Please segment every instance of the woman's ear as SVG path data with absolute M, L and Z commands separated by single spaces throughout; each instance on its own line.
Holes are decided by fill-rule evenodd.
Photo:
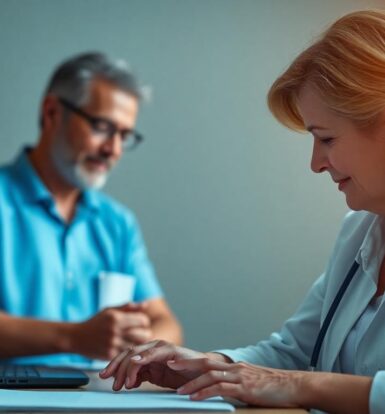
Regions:
M 378 141 L 382 141 L 385 145 L 385 110 L 384 108 L 377 116 L 374 122 L 370 123 L 367 125 L 362 126 L 362 130 L 369 136 Z

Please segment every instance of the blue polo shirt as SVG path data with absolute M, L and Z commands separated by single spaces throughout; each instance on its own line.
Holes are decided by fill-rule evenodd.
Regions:
M 93 316 L 98 311 L 98 276 L 101 271 L 118 272 L 134 276 L 136 280 L 134 300 L 139 301 L 162 296 L 162 292 L 151 264 L 148 259 L 146 249 L 136 220 L 132 213 L 123 206 L 100 192 L 91 190 L 84 191 L 78 203 L 76 213 L 70 224 L 64 222 L 57 210 L 51 194 L 37 175 L 24 149 L 13 164 L 0 168 L 0 309 L 15 316 L 28 317 L 52 321 L 63 321 L 74 322 L 83 321 Z M 90 360 L 78 355 L 57 354 L 12 359 L 13 362 L 24 363 L 65 364 L 86 363 Z

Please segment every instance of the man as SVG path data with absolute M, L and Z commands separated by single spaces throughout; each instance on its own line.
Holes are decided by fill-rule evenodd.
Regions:
M 65 62 L 55 71 L 44 95 L 41 107 L 41 133 L 36 147 L 23 150 L 14 163 L 0 169 L 0 358 L 10 358 L 15 362 L 57 364 L 86 363 L 93 359 L 110 359 L 126 348 L 156 338 L 162 338 L 177 343 L 181 343 L 181 328 L 166 303 L 148 259 L 138 226 L 131 212 L 98 191 L 105 183 L 110 171 L 121 157 L 125 148 L 134 148 L 141 140 L 141 135 L 134 130 L 141 94 L 136 80 L 121 61 L 114 62 L 98 52 L 76 56 Z M 102 271 L 130 275 L 135 278 L 134 302 L 98 311 L 98 276 Z

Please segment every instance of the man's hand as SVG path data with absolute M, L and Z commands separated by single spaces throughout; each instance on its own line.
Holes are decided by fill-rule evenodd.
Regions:
M 151 321 L 149 317 L 146 313 L 146 303 L 129 303 L 121 306 L 106 308 L 87 321 L 73 325 L 72 333 L 71 348 L 71 352 L 81 354 L 90 358 L 103 359 L 112 359 L 124 349 L 146 342 L 152 339 Z
M 148 302 L 142 302 L 140 303 L 129 303 L 118 308 L 125 313 L 125 323 L 127 324 L 123 334 L 124 338 L 126 342 L 135 345 L 142 344 L 147 342 L 153 339 L 152 322 L 148 314 Z

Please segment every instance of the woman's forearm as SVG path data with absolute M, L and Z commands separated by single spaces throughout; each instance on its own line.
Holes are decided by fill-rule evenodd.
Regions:
M 300 404 L 303 408 L 316 409 L 327 412 L 331 414 L 369 414 L 369 396 L 372 382 L 372 378 L 361 376 L 343 374 L 316 372 L 305 372 L 302 377 L 300 395 Z

